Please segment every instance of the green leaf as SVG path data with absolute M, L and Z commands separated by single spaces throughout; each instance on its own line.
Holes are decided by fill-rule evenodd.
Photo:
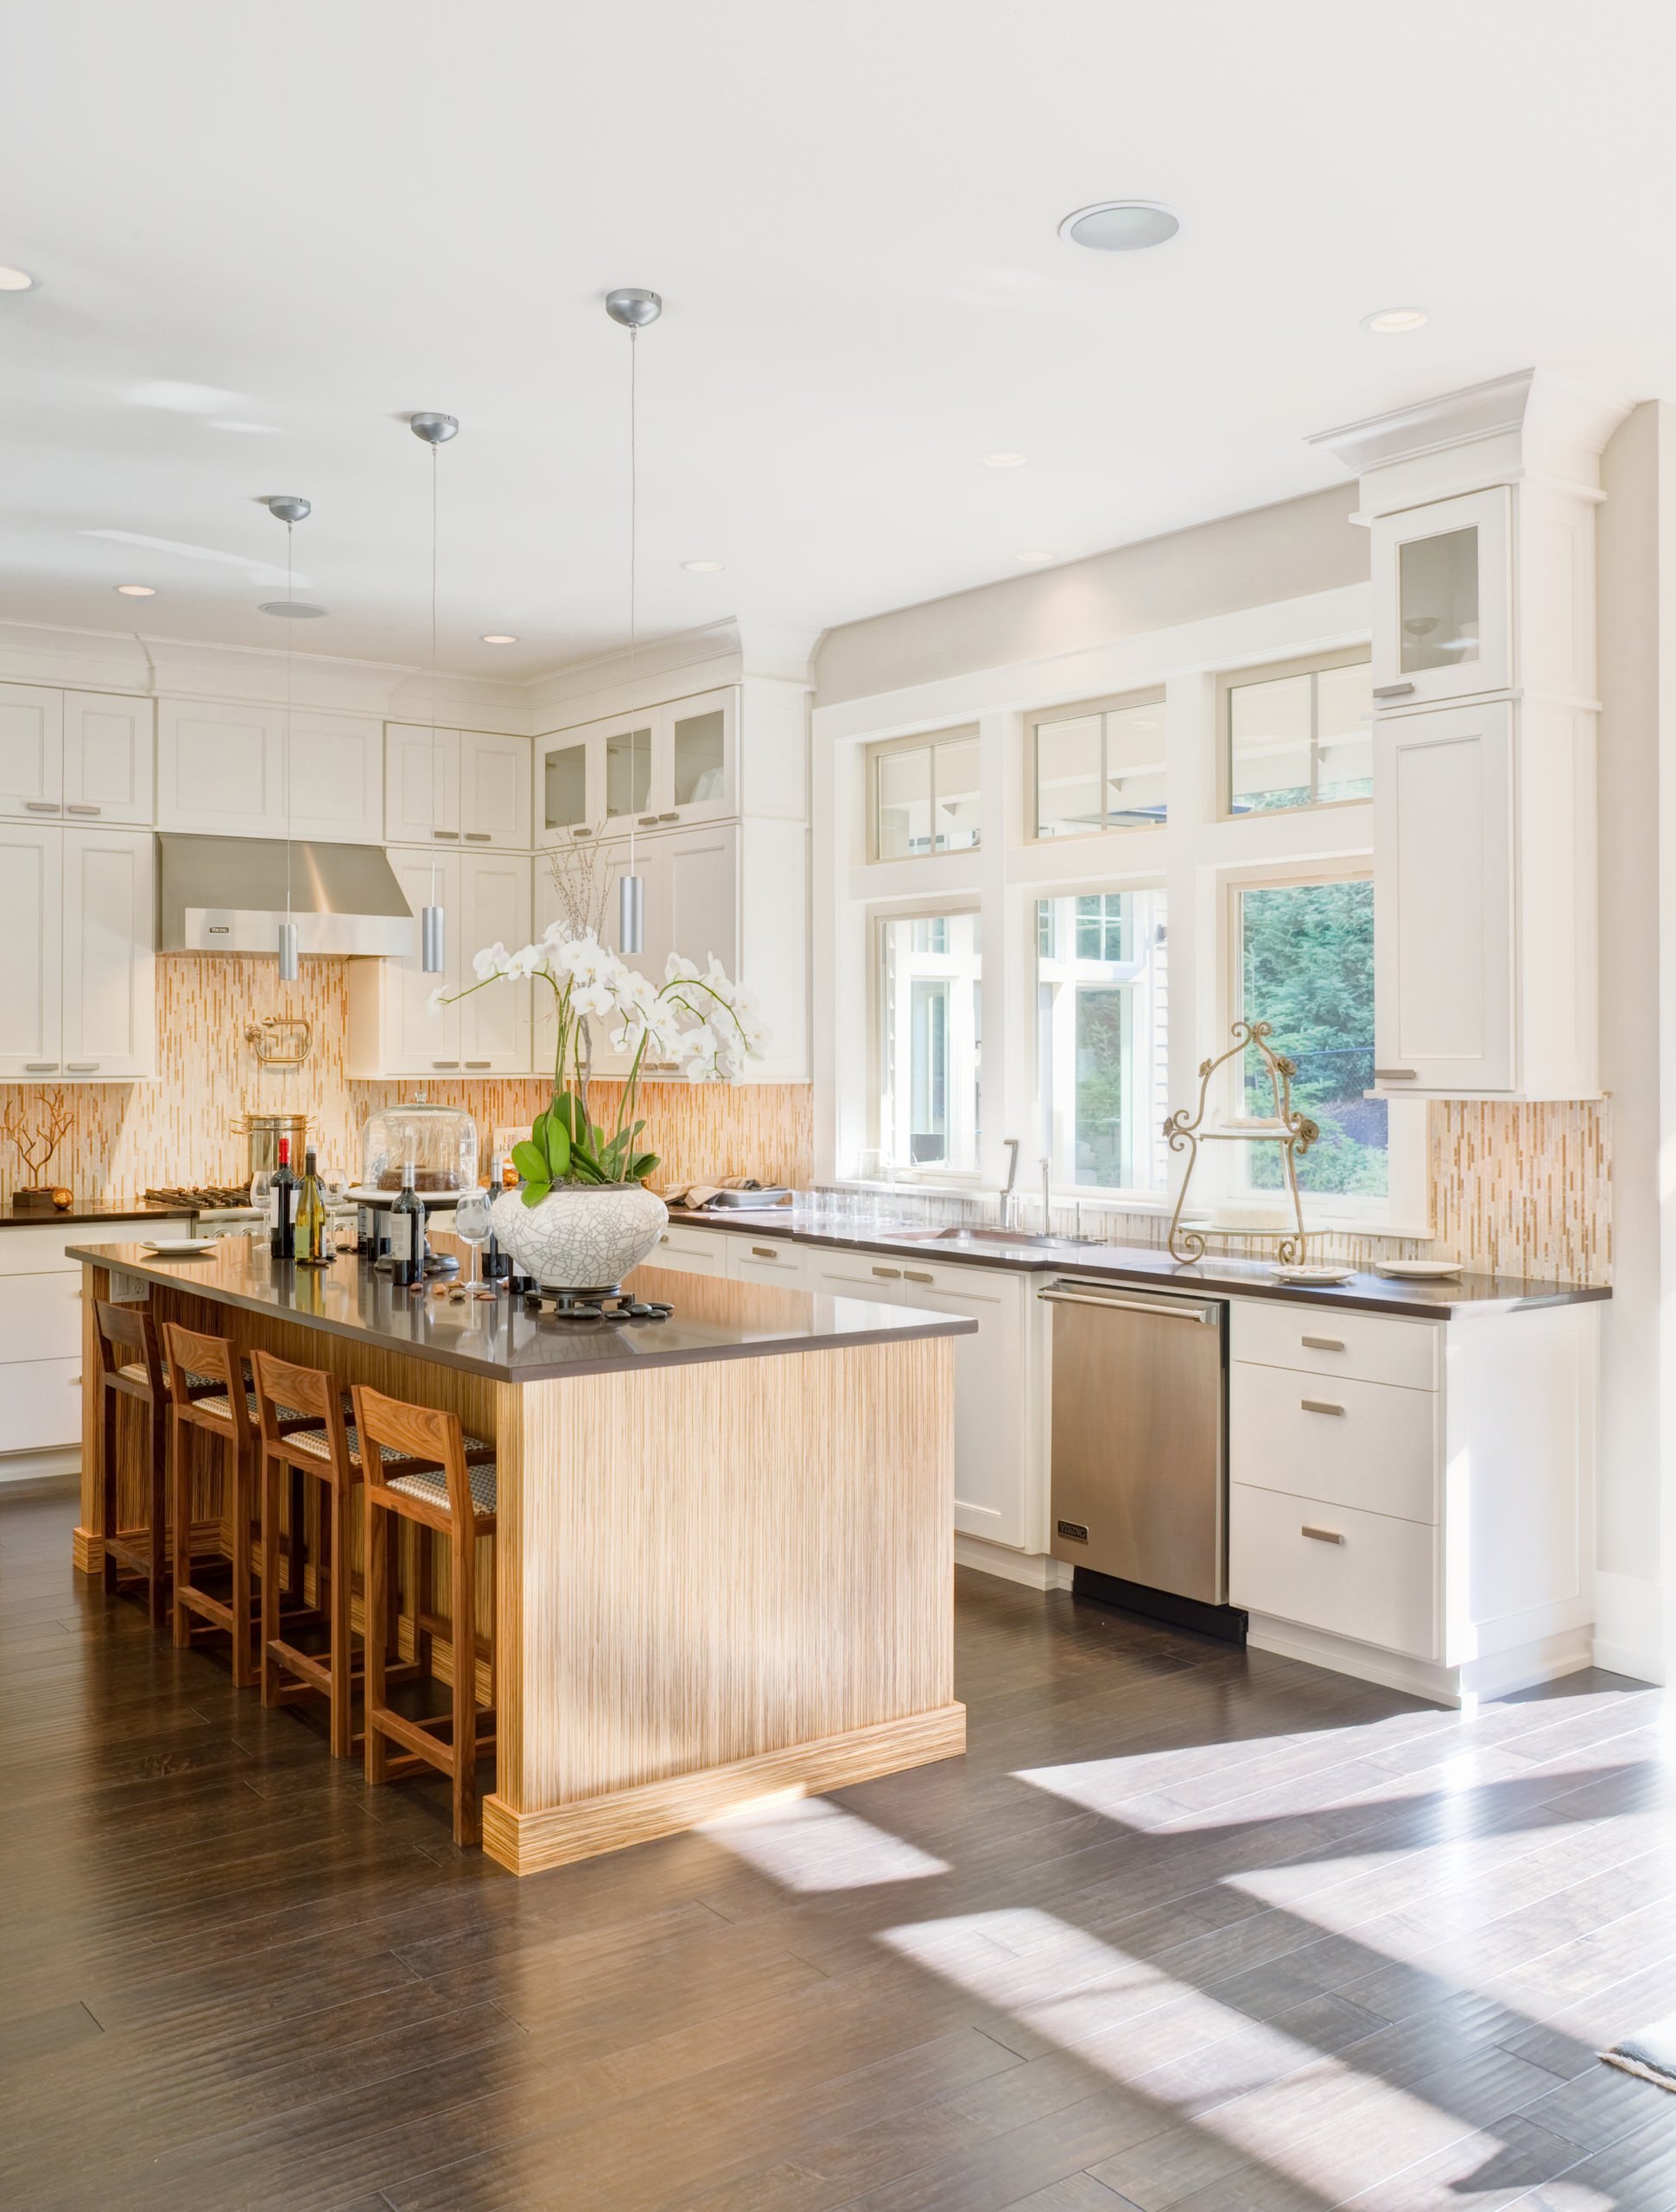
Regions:
M 642 1181 L 657 1169 L 660 1157 L 654 1153 L 647 1152 L 636 1157 L 631 1164 L 628 1180 Z
M 522 1194 L 524 1205 L 533 1208 L 549 1195 L 551 1186 L 548 1182 L 530 1180 L 525 1183 Z
M 511 1159 L 521 1177 L 527 1182 L 545 1182 L 549 1179 L 547 1157 L 534 1141 L 520 1141 L 512 1147 Z
M 553 1179 L 562 1179 L 569 1171 L 572 1152 L 571 1141 L 564 1128 L 549 1118 L 546 1142 L 547 1162 Z
M 549 1115 L 544 1112 L 536 1117 L 529 1141 L 544 1160 L 546 1154 L 546 1135 L 549 1120 Z

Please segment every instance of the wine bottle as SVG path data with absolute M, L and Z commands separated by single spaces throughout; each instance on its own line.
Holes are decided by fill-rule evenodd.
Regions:
M 413 1160 L 407 1160 L 403 1166 L 401 1192 L 388 1213 L 391 1287 L 423 1287 L 425 1236 L 423 1208 L 415 1192 L 416 1168 Z
M 510 1271 L 510 1260 L 500 1249 L 492 1223 L 483 1259 L 483 1274 L 486 1283 L 496 1286 Z M 496 1154 L 492 1158 L 487 1196 L 492 1206 L 505 1187 L 505 1166 L 502 1155 Z
M 282 1136 L 278 1141 L 278 1163 L 273 1175 L 270 1196 L 270 1239 L 271 1257 L 287 1262 L 294 1259 L 298 1180 L 290 1165 L 290 1139 Z
M 329 1266 L 331 1258 L 325 1200 L 317 1170 L 317 1155 L 312 1146 L 305 1151 L 305 1171 L 297 1203 L 296 1224 L 297 1264 L 314 1268 Z

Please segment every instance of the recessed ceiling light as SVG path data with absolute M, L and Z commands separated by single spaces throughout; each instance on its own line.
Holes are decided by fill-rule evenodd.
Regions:
M 1164 203 L 1141 200 L 1117 200 L 1084 207 L 1067 216 L 1059 226 L 1059 236 L 1082 246 L 1107 252 L 1134 251 L 1159 245 L 1175 236 L 1180 226 L 1178 216 Z
M 1024 465 L 1027 458 L 1023 453 L 1000 451 L 984 454 L 981 458 L 982 465 L 992 469 L 1010 469 Z
M 1423 327 L 1429 320 L 1427 311 L 1415 307 L 1397 307 L 1374 312 L 1362 319 L 1362 327 L 1368 331 L 1381 334 L 1398 334 L 1409 333 Z
M 499 646 L 508 645 L 518 641 L 515 634 L 508 633 L 483 633 L 479 640 L 486 645 Z
M 1043 565 L 1053 563 L 1057 557 L 1052 551 L 1038 548 L 1026 548 L 1017 551 L 1013 557 L 1019 563 L 1030 565 Z
M 148 597 L 156 595 L 156 588 L 136 583 L 126 583 L 114 588 L 120 594 L 133 597 Z
M 328 611 L 316 605 L 299 601 L 276 601 L 260 603 L 258 611 L 281 619 L 295 620 L 322 618 Z
M 0 266 L 0 292 L 22 292 L 34 288 L 36 280 L 26 271 L 12 266 Z
M 723 565 L 719 560 L 700 558 L 683 561 L 680 565 L 683 569 L 690 573 L 707 574 L 722 570 Z

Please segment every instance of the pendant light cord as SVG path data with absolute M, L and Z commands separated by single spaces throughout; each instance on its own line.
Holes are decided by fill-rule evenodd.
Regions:
M 293 923 L 292 899 L 292 661 L 294 622 L 289 614 L 293 603 L 294 523 L 288 519 L 286 600 L 288 612 L 285 657 L 285 752 L 284 780 L 286 824 L 286 919 L 288 930 Z
M 631 365 L 630 384 L 630 498 L 629 606 L 631 667 L 631 789 L 629 875 L 635 874 L 635 828 L 638 804 L 634 787 L 638 759 L 638 642 L 637 617 L 638 531 L 637 346 L 638 326 L 630 325 Z
M 439 857 L 436 848 L 436 801 L 439 777 L 436 709 L 437 668 L 437 625 L 438 507 L 437 444 L 430 445 L 432 458 L 431 516 L 432 531 L 430 596 L 430 716 L 432 743 L 432 784 L 429 809 L 432 834 L 431 906 L 440 905 L 437 893 Z

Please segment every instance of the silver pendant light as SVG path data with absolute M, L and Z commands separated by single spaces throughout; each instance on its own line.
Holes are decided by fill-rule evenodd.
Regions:
M 288 619 L 285 652 L 284 801 L 286 819 L 286 916 L 276 930 L 279 977 L 285 982 L 296 982 L 299 975 L 298 931 L 292 913 L 291 848 L 292 696 L 292 631 Z M 285 524 L 287 531 L 285 612 L 289 618 L 294 605 L 293 582 L 293 532 L 296 523 L 308 518 L 312 510 L 309 499 L 295 495 L 271 495 L 263 501 L 272 514 Z
M 635 868 L 634 826 L 638 807 L 633 787 L 638 760 L 638 734 L 633 722 L 638 713 L 637 619 L 638 489 L 636 418 L 636 344 L 638 330 L 658 319 L 663 303 L 657 293 L 640 288 L 619 288 L 606 295 L 606 308 L 612 320 L 628 329 L 630 337 L 629 450 L 630 498 L 629 611 L 631 671 L 630 690 L 630 842 L 628 870 L 619 880 L 618 952 L 635 956 L 644 950 L 644 882 Z
M 427 411 L 415 414 L 409 419 L 412 433 L 430 447 L 432 460 L 431 505 L 430 683 L 430 721 L 432 747 L 430 810 L 433 837 L 433 861 L 430 899 L 422 911 L 421 950 L 422 972 L 435 975 L 445 972 L 447 963 L 445 912 L 438 897 L 438 857 L 435 848 L 436 797 L 439 785 L 436 711 L 438 527 L 436 456 L 439 446 L 454 437 L 460 427 L 456 417 L 441 412 Z

